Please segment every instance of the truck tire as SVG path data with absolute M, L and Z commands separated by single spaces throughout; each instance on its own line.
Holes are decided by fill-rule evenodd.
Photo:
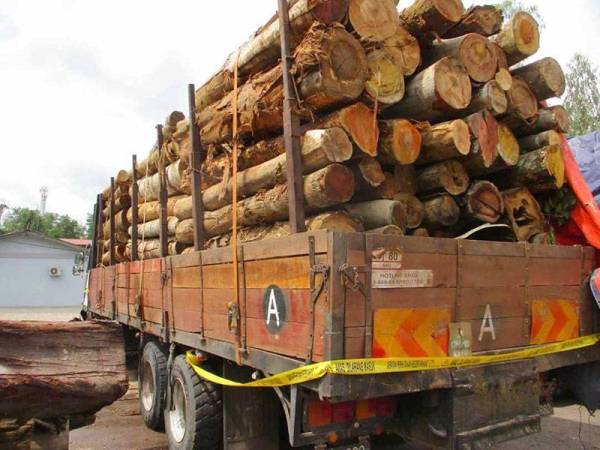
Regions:
M 184 355 L 180 355 L 175 360 L 171 372 L 171 409 L 165 412 L 165 424 L 170 450 L 217 450 L 222 448 L 223 413 L 222 408 L 222 392 L 219 386 L 201 379 L 193 370 L 187 362 Z
M 157 431 L 164 431 L 164 411 L 166 402 L 167 382 L 167 355 L 159 345 L 153 341 L 149 341 L 145 345 L 139 362 L 138 373 L 139 405 L 141 414 L 145 424 L 148 428 Z

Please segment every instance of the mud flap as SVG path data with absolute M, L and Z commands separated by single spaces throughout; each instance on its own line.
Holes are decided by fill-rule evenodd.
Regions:
M 555 374 L 560 380 L 562 385 L 568 389 L 575 397 L 578 403 L 584 406 L 590 411 L 600 410 L 600 361 L 597 362 L 558 369 Z
M 497 443 L 539 432 L 541 428 L 540 401 L 540 382 L 532 359 L 510 363 L 474 368 L 455 370 L 453 376 L 453 389 L 425 392 L 409 396 L 402 413 L 402 431 L 405 436 L 436 448 L 469 450 L 475 448 L 492 448 Z

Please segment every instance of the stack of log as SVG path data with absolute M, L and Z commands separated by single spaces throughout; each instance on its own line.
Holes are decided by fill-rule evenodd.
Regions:
M 292 73 L 299 100 L 296 111 L 302 123 L 301 154 L 308 230 L 321 229 L 454 237 L 482 224 L 508 223 L 518 240 L 530 240 L 544 233 L 546 224 L 535 195 L 564 186 L 561 134 L 568 130 L 568 118 L 562 106 L 546 107 L 545 100 L 563 95 L 566 82 L 561 67 L 552 57 L 533 62 L 525 61 L 539 49 L 539 26 L 531 15 L 521 11 L 506 21 L 494 6 L 476 6 L 466 11 L 461 0 L 418 0 L 400 12 L 396 0 L 294 0 L 290 2 Z M 230 245 L 233 191 L 237 188 L 237 223 L 240 243 L 289 234 L 285 149 L 282 135 L 284 90 L 280 54 L 280 24 L 275 16 L 229 58 L 221 70 L 195 92 L 196 122 L 206 157 L 202 164 L 202 197 L 207 248 Z M 164 164 L 169 195 L 168 212 L 169 253 L 182 253 L 193 244 L 190 119 L 175 111 L 166 119 L 163 148 L 155 147 L 137 169 L 139 192 L 139 256 L 159 257 L 159 170 Z M 127 260 L 131 254 L 131 172 L 121 171 L 116 178 L 115 223 L 118 261 Z M 103 238 L 106 243 L 110 229 L 109 212 L 105 207 Z M 237 179 L 233 180 L 233 148 L 237 148 Z M 234 137 L 234 115 L 237 111 L 237 133 Z

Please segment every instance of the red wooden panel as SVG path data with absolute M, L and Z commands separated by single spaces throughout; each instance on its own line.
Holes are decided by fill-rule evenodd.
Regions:
M 579 286 L 582 280 L 582 263 L 581 259 L 566 259 L 544 258 L 529 258 L 529 282 L 531 286 Z
M 525 260 L 519 257 L 501 256 L 472 256 L 464 255 L 460 257 L 460 265 L 459 284 L 463 287 L 504 287 L 525 286 L 526 280 Z
M 482 327 L 489 327 L 489 322 L 485 322 L 480 319 L 470 321 L 472 330 L 472 351 L 478 352 L 505 349 L 517 347 L 521 347 L 529 345 L 530 326 L 530 319 L 521 317 L 501 317 L 492 319 L 494 334 L 487 331 L 482 332 Z
M 488 306 L 493 318 L 508 317 L 518 317 L 525 318 L 529 316 L 530 307 L 525 295 L 526 289 L 523 287 L 511 287 L 507 288 L 460 288 L 458 291 L 458 299 L 456 303 L 456 322 L 462 322 L 485 317 Z

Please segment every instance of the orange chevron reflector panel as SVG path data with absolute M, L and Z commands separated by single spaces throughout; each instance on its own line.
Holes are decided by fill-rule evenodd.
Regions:
M 531 344 L 542 344 L 566 341 L 572 339 L 579 337 L 579 314 L 577 301 L 571 300 L 534 300 L 532 304 Z
M 374 316 L 373 357 L 379 358 L 402 357 L 439 357 L 448 356 L 449 338 L 449 328 L 451 317 L 450 310 L 446 309 L 377 309 Z

